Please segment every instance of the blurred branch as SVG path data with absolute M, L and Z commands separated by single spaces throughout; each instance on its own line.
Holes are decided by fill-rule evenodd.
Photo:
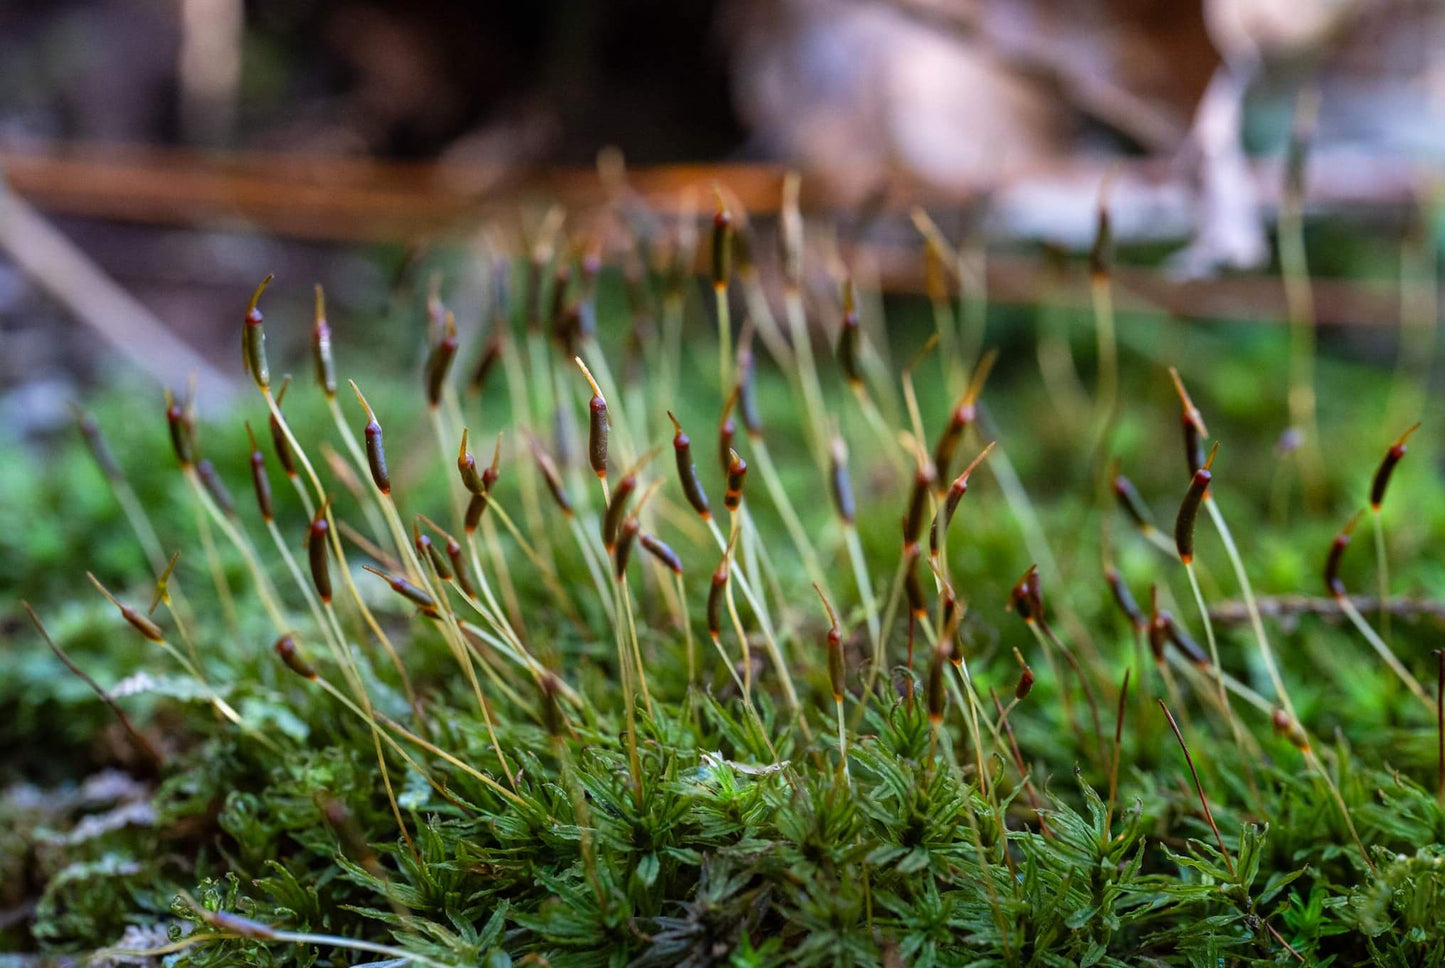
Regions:
M 1261 615 L 1271 618 L 1287 618 L 1309 615 L 1328 617 L 1340 617 L 1344 615 L 1336 599 L 1320 596 L 1267 596 L 1257 600 Z M 1445 622 L 1445 602 L 1408 598 L 1395 598 L 1384 601 L 1384 608 L 1390 615 L 1408 619 L 1428 618 L 1436 622 Z M 1227 601 L 1210 608 L 1210 617 L 1221 624 L 1240 625 L 1250 621 L 1246 605 L 1240 601 Z M 1382 611 L 1380 599 L 1366 596 L 1351 596 L 1351 603 L 1363 614 L 1376 614 Z
M 157 225 L 176 225 L 336 242 L 426 242 L 469 236 L 486 219 L 512 220 L 520 205 L 559 203 L 574 213 L 602 206 L 607 195 L 596 171 L 574 167 L 539 171 L 440 163 L 385 162 L 360 158 L 108 148 L 67 150 L 63 155 L 0 150 L 0 161 L 15 192 L 53 213 Z M 1116 237 L 1121 244 L 1177 242 L 1189 239 L 1198 213 L 1194 189 L 1173 166 L 1161 160 L 1084 158 L 1054 167 L 1019 170 L 997 184 L 979 185 L 976 196 L 987 196 L 989 236 L 1009 241 L 1044 240 L 1081 252 L 1092 242 L 1098 185 L 1115 168 L 1111 205 Z M 1183 317 L 1276 321 L 1285 317 L 1280 281 L 1270 276 L 1233 276 L 1186 282 L 1154 269 L 1119 267 L 1122 309 L 1163 309 Z M 1313 208 L 1397 213 L 1418 205 L 1429 176 L 1415 165 L 1397 160 L 1318 154 L 1311 161 L 1310 202 Z M 678 165 L 629 170 L 629 186 L 660 214 L 682 215 L 684 194 L 719 181 L 756 217 L 776 214 L 785 168 L 774 165 Z M 1088 305 L 1087 282 L 1080 273 L 1063 278 L 1040 257 L 1002 252 L 989 254 L 987 279 L 991 297 L 1002 303 Z M 957 211 L 968 198 L 892 198 L 868 234 L 868 254 L 879 264 L 884 288 L 918 292 L 923 281 L 907 208 L 916 203 Z M 1356 281 L 1315 279 L 1322 325 L 1392 325 L 1400 317 L 1398 280 Z M 1256 162 L 1250 169 L 1264 212 L 1277 211 L 1282 179 L 1278 162 Z M 804 206 L 825 217 L 835 202 L 815 180 L 805 182 Z
M 149 374 L 168 386 L 183 387 L 192 371 L 199 377 L 198 392 L 209 402 L 220 403 L 232 393 L 235 383 L 182 342 L 140 302 L 123 289 L 27 202 L 8 189 L 0 177 L 0 250 L 55 300 Z

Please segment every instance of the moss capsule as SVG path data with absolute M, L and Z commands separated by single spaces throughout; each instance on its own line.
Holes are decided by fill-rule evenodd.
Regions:
M 679 480 L 686 500 L 698 515 L 706 521 L 710 518 L 710 504 L 697 473 L 691 454 L 690 445 L 690 437 L 683 431 L 672 411 L 667 412 L 675 430 L 673 443 Z
M 1205 463 L 1194 471 L 1188 489 L 1177 514 L 1174 533 L 1177 552 L 1182 562 L 1187 565 L 1191 564 L 1194 556 L 1194 531 L 1198 510 L 1206 496 L 1212 480 L 1211 466 L 1218 447 L 1217 442 Z
M 639 539 L 641 546 L 666 567 L 678 575 L 683 574 L 683 564 L 675 550 L 656 536 L 651 534 L 642 534 Z
M 261 314 L 258 308 L 259 299 L 274 277 L 268 273 L 254 292 L 249 302 L 243 325 L 243 361 L 245 370 L 262 391 L 269 390 L 269 372 L 265 348 L 265 337 Z
M 1417 422 L 1409 428 L 1390 446 L 1382 460 L 1372 480 L 1370 496 L 1372 510 L 1380 511 L 1391 478 L 1396 467 L 1407 451 L 1407 440 L 1421 425 Z
M 312 337 L 312 350 L 314 367 L 317 383 L 328 399 L 334 398 L 337 388 L 331 331 L 326 316 L 324 290 L 318 283 L 315 288 L 315 316 Z
M 196 473 L 206 491 L 223 514 L 228 517 L 235 517 L 236 511 L 232 496 L 210 460 L 202 459 L 196 463 Z
M 329 603 L 332 598 L 332 588 L 329 571 L 329 561 L 327 551 L 327 542 L 329 531 L 329 524 L 325 516 L 325 504 L 309 524 L 307 548 L 313 583 L 322 602 Z
M 305 679 L 314 680 L 318 677 L 316 669 L 309 663 L 292 636 L 288 634 L 277 639 L 273 647 L 276 654 L 288 668 Z
M 744 488 L 748 466 L 745 460 L 734 450 L 730 450 L 724 503 L 725 507 L 730 511 L 734 512 L 738 510 L 742 502 Z

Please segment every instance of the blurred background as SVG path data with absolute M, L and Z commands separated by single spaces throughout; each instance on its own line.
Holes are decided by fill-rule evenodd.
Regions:
M 1087 290 L 1058 269 L 1061 254 L 1087 252 L 1106 179 L 1126 291 L 1183 318 L 1281 320 L 1286 312 L 1270 228 L 1279 211 L 1291 131 L 1309 144 L 1305 201 L 1312 239 L 1330 242 L 1312 263 L 1321 325 L 1372 329 L 1365 347 L 1390 352 L 1383 329 L 1400 319 L 1401 240 L 1438 254 L 1433 204 L 1445 142 L 1445 36 L 1439 4 L 1425 0 L 645 0 L 380 4 L 356 0 L 109 0 L 34 3 L 3 0 L 0 4 L 0 385 L 6 426 L 40 433 L 69 419 L 63 404 L 124 350 L 139 367 L 172 385 L 197 368 L 210 386 L 233 382 L 237 295 L 274 268 L 296 293 L 321 280 L 345 306 L 374 314 L 406 280 L 417 253 L 473 236 L 484 222 L 557 201 L 576 211 L 603 199 L 595 162 L 602 148 L 619 147 L 638 194 L 664 213 L 706 207 L 710 179 L 727 183 L 766 233 L 786 167 L 800 170 L 809 214 L 838 213 L 851 243 L 870 247 L 883 289 L 902 293 L 922 287 L 910 206 L 924 203 L 953 243 L 999 253 L 981 270 L 997 303 L 1086 302 Z

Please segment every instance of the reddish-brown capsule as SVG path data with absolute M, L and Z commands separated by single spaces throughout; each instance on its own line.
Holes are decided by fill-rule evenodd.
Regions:
M 720 466 L 725 477 L 728 473 L 734 441 L 738 425 L 731 414 L 737 398 L 737 393 L 735 388 L 733 393 L 729 397 L 720 420 L 718 442 Z
M 930 555 L 934 557 L 938 555 L 942 537 L 946 532 L 959 504 L 968 490 L 971 474 L 991 452 L 997 442 L 990 442 L 951 483 L 947 491 L 942 508 L 936 513 L 930 532 Z
M 728 510 L 734 512 L 738 510 L 742 502 L 743 492 L 748 466 L 745 461 L 735 450 L 730 450 L 724 503 Z
M 314 681 L 317 677 L 317 673 L 314 667 L 309 663 L 292 636 L 287 634 L 277 639 L 273 647 L 276 654 L 289 669 L 306 679 Z
M 936 475 L 933 465 L 920 459 L 916 469 L 914 482 L 904 523 L 903 537 L 905 550 L 915 548 L 921 535 L 927 512 L 928 500 Z
M 414 544 L 419 557 L 424 560 L 429 559 L 439 578 L 443 580 L 449 580 L 453 577 L 451 568 L 446 558 L 429 536 L 420 532 L 419 525 L 414 521 Z
M 245 371 L 252 377 L 258 388 L 265 392 L 269 387 L 269 372 L 265 349 L 265 337 L 261 314 L 258 308 L 259 299 L 274 276 L 268 273 L 254 292 L 248 304 L 247 311 L 243 325 L 243 360 Z
M 1148 637 L 1151 653 L 1156 662 L 1162 664 L 1164 660 L 1164 649 L 1168 639 L 1167 628 L 1172 621 L 1168 613 L 1160 610 L 1158 606 L 1158 591 L 1157 586 L 1151 586 L 1150 592 L 1151 610 L 1148 622 Z
M 324 503 L 309 525 L 307 547 L 310 567 L 315 587 L 322 602 L 330 603 L 332 596 L 332 587 L 330 579 L 327 546 L 329 524 L 325 516 L 326 507 Z
M 332 347 L 331 329 L 326 318 L 324 291 L 319 283 L 315 288 L 315 318 L 312 337 L 312 348 L 315 373 L 318 384 L 328 399 L 335 396 L 337 387 Z
M 1140 610 L 1127 585 L 1118 571 L 1112 566 L 1106 566 L 1104 570 L 1105 579 L 1110 588 L 1114 600 L 1119 609 L 1136 629 L 1143 630 L 1147 627 L 1148 621 Z
M 285 431 L 280 422 L 272 413 L 269 417 L 270 432 L 274 450 L 285 474 L 290 478 L 295 478 L 297 473 L 293 457 Z M 282 380 L 281 387 L 275 397 L 276 408 L 279 412 L 291 379 L 287 377 Z
M 483 389 L 488 377 L 501 357 L 503 346 L 503 337 L 499 331 L 486 345 L 473 370 L 467 386 L 471 392 L 480 393 Z M 494 321 L 494 327 L 505 326 L 505 319 L 499 323 Z
M 915 549 L 905 552 L 907 563 L 905 575 L 905 596 L 911 612 L 914 618 L 921 621 L 927 617 L 927 601 L 920 576 L 919 561 L 919 555 Z
M 862 368 L 860 360 L 861 350 L 861 328 L 859 316 L 856 309 L 854 288 L 851 278 L 844 283 L 843 298 L 843 311 L 837 353 L 839 367 L 850 386 L 857 387 L 863 384 Z
M 271 522 L 274 518 L 271 486 L 266 469 L 264 456 L 258 444 L 248 420 L 245 425 L 251 447 L 250 460 L 254 490 L 259 509 L 264 521 Z
M 480 479 L 481 491 L 470 499 L 465 514 L 464 522 L 466 531 L 470 533 L 475 531 L 490 502 L 490 493 L 499 476 L 500 446 L 502 438 L 498 435 L 491 464 L 481 474 Z
M 1153 528 L 1146 506 L 1134 485 L 1127 477 L 1121 474 L 1117 474 L 1113 477 L 1112 488 L 1119 506 L 1140 530 L 1148 530 Z
M 531 442 L 531 449 L 535 463 L 549 491 L 563 514 L 570 518 L 573 514 L 573 507 L 566 492 L 556 465 L 548 454 L 543 450 L 534 438 Z
M 444 319 L 444 326 L 442 336 L 429 355 L 425 369 L 426 394 L 429 406 L 434 408 L 439 405 L 447 376 L 458 349 L 458 340 L 454 317 L 451 311 L 446 311 Z
M 637 477 L 629 472 L 619 480 L 612 492 L 602 519 L 602 537 L 605 548 L 610 552 L 617 546 L 619 529 L 623 523 L 627 505 L 637 486 Z
M 383 431 L 374 413 L 354 381 L 350 381 L 352 388 L 367 417 L 367 422 L 364 428 L 365 447 L 370 473 L 375 486 L 384 494 L 390 494 L 391 488 L 384 447 Z
M 1194 472 L 1185 496 L 1177 514 L 1174 533 L 1176 548 L 1182 562 L 1187 566 L 1192 562 L 1194 554 L 1194 528 L 1199 508 L 1207 493 L 1212 479 L 1211 465 L 1218 448 L 1217 442 L 1205 463 Z
M 933 455 L 933 464 L 940 479 L 946 479 L 950 472 L 951 462 L 958 445 L 963 439 L 968 427 L 977 418 L 977 400 L 997 357 L 996 351 L 990 351 L 979 360 L 966 388 L 952 409 L 949 421 L 940 436 Z
M 847 463 L 847 451 L 842 439 L 836 436 L 832 440 L 830 459 L 830 476 L 831 492 L 835 509 L 841 521 L 846 525 L 852 525 L 856 517 L 856 506 Z
M 686 499 L 692 508 L 706 521 L 710 518 L 710 504 L 699 478 L 690 451 L 690 437 L 685 433 L 673 413 L 668 410 L 668 416 L 675 429 L 673 443 L 679 480 Z
M 582 372 L 593 392 L 593 396 L 589 399 L 589 428 L 588 455 L 589 465 L 600 479 L 606 479 L 608 467 L 610 424 L 609 420 L 608 405 L 599 387 L 588 368 L 579 356 L 573 358 Z
M 683 574 L 683 564 L 676 551 L 656 536 L 651 534 L 642 534 L 639 539 L 642 547 L 668 568 L 676 574 Z
M 1204 649 L 1173 621 L 1172 616 L 1166 612 L 1161 614 L 1161 618 L 1167 638 L 1188 662 L 1199 667 L 1204 667 L 1210 665 L 1210 659 Z
M 1035 676 L 1031 668 L 1023 658 L 1021 653 L 1014 648 L 1014 655 L 1021 670 L 1020 676 L 1015 689 L 1015 698 L 1020 701 L 1026 698 L 1031 691 L 1036 681 Z
M 467 491 L 473 495 L 479 495 L 483 493 L 483 486 L 474 456 L 468 450 L 468 430 L 464 428 L 459 447 L 457 462 L 459 475 Z
M 1089 259 L 1091 278 L 1098 283 L 1106 280 L 1110 277 L 1113 261 L 1113 236 L 1110 212 L 1105 198 L 1101 197 L 1097 212 L 1096 233 Z
M 627 565 L 630 560 L 631 551 L 639 532 L 639 524 L 635 515 L 623 521 L 618 531 L 614 556 L 615 576 L 619 582 L 624 579 Z
M 926 700 L 928 715 L 931 724 L 936 727 L 942 723 L 946 702 L 944 676 L 945 663 L 948 658 L 950 647 L 947 640 L 942 640 L 934 650 L 929 668 L 926 692 Z
M 1037 565 L 1032 565 L 1011 589 L 1011 605 L 1020 617 L 1027 622 L 1034 622 L 1042 617 L 1041 587 Z
M 1169 372 L 1181 404 L 1181 417 L 1186 457 L 1190 474 L 1193 474 L 1205 464 L 1204 439 L 1208 437 L 1208 432 L 1200 412 L 1194 404 L 1183 384 L 1176 368 L 1170 367 Z
M 473 585 L 468 575 L 462 547 L 452 535 L 446 535 L 446 554 L 451 566 L 451 570 L 455 580 L 463 592 L 470 597 L 475 597 L 476 593 Z
M 148 640 L 155 642 L 164 642 L 164 635 L 160 627 L 145 615 L 128 605 L 116 599 L 92 573 L 86 572 L 87 576 L 100 593 L 119 610 L 123 618 Z
M 1378 468 L 1372 481 L 1370 496 L 1371 508 L 1376 511 L 1380 510 L 1391 478 L 1396 467 L 1407 451 L 1407 440 L 1421 425 L 1417 422 L 1400 435 L 1387 451 Z
M 712 577 L 706 605 L 706 622 L 710 635 L 715 639 L 720 635 L 722 628 L 722 610 L 725 588 L 729 578 L 729 561 L 726 553 Z
M 719 193 L 717 210 L 713 220 L 712 241 L 712 282 L 717 289 L 725 288 L 730 280 L 732 265 L 733 228 L 731 213 L 727 210 Z
M 196 473 L 206 491 L 222 513 L 228 517 L 235 517 L 236 513 L 234 502 L 229 491 L 210 460 L 202 459 L 196 463 Z
M 172 447 L 178 461 L 183 469 L 191 467 L 194 463 L 194 444 L 193 429 L 190 425 L 188 417 L 182 405 L 167 392 L 166 401 L 166 416 Z
M 437 616 L 436 603 L 430 594 L 414 585 L 405 578 L 389 574 L 370 565 L 362 565 L 363 569 L 380 577 L 388 583 L 392 590 L 408 600 L 419 606 L 422 612 L 427 615 L 433 617 Z
M 1347 596 L 1347 590 L 1339 575 L 1339 571 L 1343 556 L 1351 540 L 1353 531 L 1360 517 L 1358 512 L 1334 538 L 1328 553 L 1324 570 L 1324 582 L 1329 594 L 1337 599 Z

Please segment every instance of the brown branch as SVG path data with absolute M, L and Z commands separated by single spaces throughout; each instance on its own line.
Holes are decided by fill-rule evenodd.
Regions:
M 1324 596 L 1296 596 L 1259 597 L 1257 605 L 1262 616 L 1268 618 L 1288 618 L 1309 615 L 1331 618 L 1344 615 L 1336 599 Z M 1395 598 L 1385 601 L 1385 609 L 1392 616 L 1408 619 L 1426 619 L 1445 625 L 1445 602 L 1432 600 L 1408 598 Z M 1210 608 L 1209 613 L 1214 622 L 1226 625 L 1241 625 L 1250 621 L 1245 603 L 1236 599 L 1220 603 Z M 1379 598 L 1353 595 L 1349 601 L 1363 614 L 1377 614 L 1382 610 Z

